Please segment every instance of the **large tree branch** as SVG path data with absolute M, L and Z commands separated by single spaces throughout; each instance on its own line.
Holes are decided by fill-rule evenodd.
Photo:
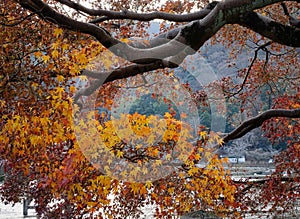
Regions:
M 135 63 L 141 64 L 148 63 L 175 55 L 188 47 L 192 48 L 195 52 L 224 25 L 228 23 L 239 23 L 241 15 L 251 12 L 251 11 L 278 2 L 282 2 L 279 0 L 254 1 L 248 0 L 239 1 L 229 0 L 218 3 L 211 11 L 210 13 L 201 20 L 194 21 L 188 25 L 182 27 L 174 38 L 162 44 L 151 44 L 151 46 L 158 45 L 154 47 L 140 49 L 121 42 L 113 37 L 104 29 L 95 25 L 78 21 L 57 12 L 41 0 L 20 0 L 20 4 L 25 8 L 37 13 L 41 17 L 53 23 L 55 23 L 68 29 L 88 34 L 94 36 L 99 42 L 118 56 Z M 275 35 L 269 34 L 270 38 Z M 263 32 L 259 27 L 258 31 Z M 71 2 L 65 0 L 64 3 Z M 249 27 L 255 28 L 248 24 Z M 76 5 L 72 7 L 80 7 Z M 82 10 L 87 10 L 83 8 Z M 289 45 L 291 44 L 289 40 Z
M 59 2 L 77 11 L 83 12 L 92 16 L 100 16 L 100 19 L 95 19 L 90 23 L 96 23 L 101 22 L 105 20 L 118 19 L 118 20 L 123 19 L 128 19 L 142 21 L 150 21 L 156 19 L 160 19 L 177 22 L 188 22 L 201 19 L 205 17 L 211 10 L 216 4 L 216 2 L 211 3 L 203 9 L 197 12 L 185 14 L 174 14 L 163 12 L 158 11 L 147 13 L 138 13 L 127 10 L 119 11 L 115 11 L 100 9 L 94 9 L 88 8 L 78 3 L 74 2 L 70 0 L 56 0 Z
M 271 19 L 254 12 L 249 12 L 251 13 L 247 13 L 237 22 L 240 24 L 272 40 L 277 43 L 293 47 L 300 47 L 300 29 L 292 26 L 289 26 L 278 23 Z
M 100 43 L 111 51 L 118 56 L 132 62 L 142 64 L 146 63 L 150 63 L 154 61 L 159 60 L 172 56 L 176 55 L 180 52 L 186 48 L 185 39 L 178 35 L 173 39 L 162 45 L 157 46 L 152 48 L 147 48 L 143 49 L 135 48 L 127 44 L 120 41 L 113 37 L 104 29 L 93 24 L 83 22 L 75 20 L 57 12 L 44 2 L 40 0 L 20 0 L 20 4 L 24 7 L 38 14 L 42 18 L 51 22 L 59 25 L 70 30 L 77 31 L 88 34 L 95 37 Z
M 299 30 L 278 24 L 251 11 L 281 1 L 279 0 L 267 0 L 263 1 L 257 0 L 245 0 L 241 1 L 229 0 L 213 5 L 208 10 L 213 9 L 201 20 L 197 20 L 182 27 L 159 36 L 150 41 L 149 45 L 135 44 L 126 44 L 114 38 L 104 29 L 93 24 L 78 21 L 59 13 L 41 0 L 20 0 L 21 5 L 49 21 L 71 30 L 88 34 L 95 37 L 101 44 L 109 49 L 118 56 L 138 64 L 108 72 L 104 72 L 99 75 L 100 79 L 84 91 L 80 91 L 76 97 L 77 99 L 82 95 L 87 95 L 97 87 L 106 82 L 118 79 L 125 78 L 160 68 L 170 67 L 170 63 L 177 65 L 179 65 L 186 56 L 195 52 L 223 26 L 228 23 L 239 23 L 252 29 L 280 43 L 295 46 L 299 45 L 299 38 L 281 37 L 285 34 L 276 34 L 277 31 L 282 32 L 289 30 L 289 36 L 299 35 Z M 71 5 L 72 2 L 68 0 L 59 0 L 65 4 L 69 4 L 72 8 L 88 12 L 78 4 Z M 258 22 L 251 22 L 253 18 L 258 18 Z
M 99 87 L 105 83 L 114 81 L 118 79 L 121 79 L 131 77 L 146 72 L 167 67 L 172 68 L 179 67 L 176 63 L 180 57 L 177 57 L 173 59 L 163 60 L 158 60 L 155 62 L 147 64 L 134 64 L 124 67 L 120 68 L 110 71 L 97 72 L 88 70 L 83 70 L 81 75 L 85 75 L 96 79 L 89 87 L 84 88 L 77 92 L 75 96 L 74 97 L 74 101 L 78 103 L 78 99 L 82 96 L 88 96 L 95 92 Z
M 285 109 L 276 109 L 268 110 L 257 116 L 249 119 L 245 121 L 239 126 L 234 130 L 223 138 L 224 144 L 225 144 L 232 140 L 237 139 L 243 136 L 252 130 L 259 127 L 267 120 L 276 117 L 298 118 L 300 118 L 300 108 L 296 108 L 298 109 L 293 109 L 289 110 Z
M 186 44 L 196 51 L 222 27 L 226 24 L 231 24 L 236 23 L 249 28 L 269 38 L 273 41 L 281 44 L 296 47 L 300 47 L 299 33 L 299 29 L 281 24 L 273 20 L 253 12 L 252 10 L 263 7 L 269 4 L 273 4 L 281 0 L 269 1 L 236 1 L 225 1 L 214 6 L 209 14 L 201 20 L 197 20 L 177 29 L 172 30 L 149 41 L 149 45 L 153 46 L 162 44 L 161 39 L 166 38 L 169 40 L 180 34 L 185 40 Z M 260 20 L 259 23 L 253 22 L 253 16 L 255 13 Z

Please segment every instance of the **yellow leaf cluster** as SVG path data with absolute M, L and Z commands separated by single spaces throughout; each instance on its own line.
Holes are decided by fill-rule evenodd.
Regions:
M 58 38 L 61 34 L 62 36 L 63 30 L 64 29 L 59 28 L 55 28 L 54 31 L 54 33 L 53 33 L 56 38 Z

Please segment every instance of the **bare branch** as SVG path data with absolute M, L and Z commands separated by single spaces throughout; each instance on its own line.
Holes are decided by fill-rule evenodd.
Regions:
M 232 97 L 240 93 L 243 89 L 245 85 L 251 70 L 257 58 L 258 54 L 258 53 L 260 50 L 264 50 L 265 51 L 267 46 L 271 45 L 272 42 L 270 41 L 258 47 L 255 51 L 254 57 L 253 58 L 250 64 L 250 65 L 247 70 L 246 74 L 242 83 L 239 89 L 235 92 L 230 94 L 229 97 Z M 267 63 L 268 57 L 268 52 L 266 52 L 266 61 L 264 66 L 264 70 L 265 68 Z
M 290 16 L 290 15 L 287 8 L 285 3 L 283 2 L 282 1 L 281 5 L 284 11 L 284 14 L 288 16 Z
M 276 117 L 298 118 L 300 118 L 300 108 L 296 108 L 298 109 L 293 109 L 289 110 L 285 109 L 274 109 L 268 110 L 257 116 L 245 121 L 239 126 L 234 130 L 223 138 L 224 144 L 225 144 L 231 140 L 233 140 L 239 138 L 243 136 L 252 130 L 259 127 L 267 120 Z

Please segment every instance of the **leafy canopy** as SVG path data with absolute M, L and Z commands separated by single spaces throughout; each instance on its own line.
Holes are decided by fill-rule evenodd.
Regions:
M 7 0 L 0 4 L 0 39 L 1 43 L 0 58 L 0 128 L 0 148 L 5 170 L 5 180 L 1 188 L 1 198 L 7 202 L 19 202 L 24 195 L 35 200 L 37 214 L 43 218 L 79 218 L 96 216 L 100 218 L 123 218 L 127 216 L 138 218 L 144 206 L 153 206 L 155 216 L 159 218 L 176 217 L 191 211 L 203 209 L 235 218 L 246 212 L 257 212 L 266 209 L 272 212 L 294 209 L 294 201 L 298 199 L 299 175 L 300 90 L 299 85 L 299 24 L 295 14 L 299 8 L 299 1 L 288 1 L 281 5 L 275 3 L 284 1 L 226 1 L 209 3 L 205 1 L 137 1 L 82 1 L 61 0 L 57 1 Z M 267 137 L 275 144 L 285 142 L 287 149 L 276 156 L 275 173 L 257 182 L 235 181 L 225 167 L 226 159 L 218 159 L 214 146 L 227 147 L 229 142 L 242 136 L 260 126 Z M 197 57 L 200 48 L 209 41 L 210 46 L 224 45 L 228 50 L 232 48 L 230 65 L 235 65 L 240 56 L 239 51 L 248 50 L 251 57 L 248 64 L 237 70 L 234 76 L 226 75 L 215 77 L 205 74 L 215 80 L 204 80 L 196 90 L 187 82 L 183 82 L 174 70 L 180 65 L 187 69 L 185 61 L 187 56 Z M 159 114 L 153 115 L 142 109 L 143 101 L 135 101 L 142 96 L 153 99 L 158 109 L 163 108 Z M 231 133 L 217 133 L 202 124 L 221 122 L 225 119 Z M 159 33 L 150 34 L 151 23 L 154 19 L 160 19 Z M 200 69 L 207 73 L 205 65 L 187 67 L 195 70 Z M 201 119 L 202 108 L 206 114 L 205 120 Z M 131 111 L 125 107 L 129 104 Z

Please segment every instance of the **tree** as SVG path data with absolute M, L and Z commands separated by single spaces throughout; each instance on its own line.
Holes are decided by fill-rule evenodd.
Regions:
M 299 21 L 294 15 L 299 9 L 299 1 L 251 1 L 225 0 L 221 2 L 193 1 L 167 1 L 163 4 L 158 1 L 82 1 L 60 0 L 53 1 L 31 0 L 6 0 L 0 3 L 1 40 L 0 89 L 1 126 L 0 139 L 1 158 L 5 161 L 6 179 L 1 188 L 2 199 L 8 202 L 17 202 L 24 194 L 35 200 L 37 213 L 43 218 L 79 218 L 96 216 L 108 218 L 140 217 L 143 206 L 153 204 L 156 217 L 169 218 L 191 211 L 202 209 L 234 217 L 264 211 L 275 214 L 295 209 L 294 203 L 299 197 L 299 146 L 300 118 L 299 59 L 300 36 Z M 227 143 L 242 136 L 260 126 L 272 142 L 285 141 L 288 148 L 276 157 L 276 171 L 270 176 L 255 182 L 234 181 L 223 165 L 225 161 L 218 158 L 211 146 L 226 147 Z M 190 56 L 197 57 L 199 49 L 208 43 L 212 45 L 220 43 L 232 50 L 232 59 L 239 60 L 239 49 L 252 49 L 249 65 L 237 71 L 236 77 L 226 76 L 222 78 L 216 77 L 206 63 L 196 68 L 199 72 L 193 76 L 197 81 L 202 74 L 202 84 L 197 91 L 191 89 L 188 83 L 182 84 L 174 75 L 174 69 L 181 65 L 191 72 L 201 60 L 194 58 L 194 65 L 187 62 Z M 142 103 L 135 100 L 143 95 L 150 96 L 157 101 L 169 106 L 164 115 L 143 115 L 136 113 L 130 114 L 130 103 Z M 211 127 L 201 126 L 198 109 L 199 105 L 210 106 Z M 155 18 L 160 20 L 160 33 L 151 37 L 148 30 Z M 224 134 L 226 115 L 230 115 L 233 131 Z M 226 113 L 226 102 L 239 107 L 239 113 Z M 205 168 L 199 164 L 206 160 Z

